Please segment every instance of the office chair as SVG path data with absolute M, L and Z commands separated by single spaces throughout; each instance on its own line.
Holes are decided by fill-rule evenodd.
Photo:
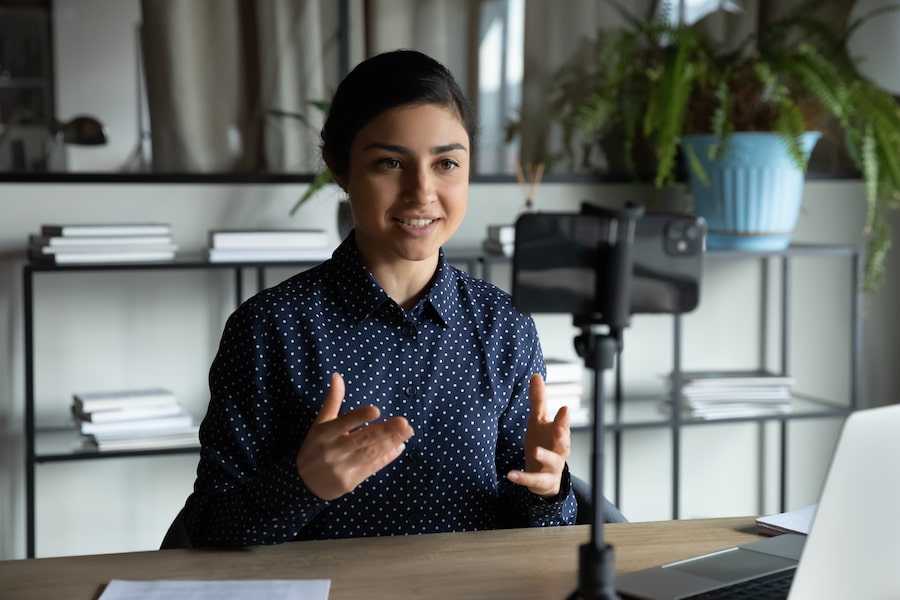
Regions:
M 594 509 L 592 498 L 591 485 L 586 481 L 570 473 L 570 478 L 577 505 L 577 511 L 576 524 L 591 524 L 594 520 Z M 628 521 L 614 504 L 604 497 L 602 510 L 603 518 L 605 523 L 621 523 Z
M 183 548 L 191 548 L 192 545 L 188 536 L 184 522 L 183 513 L 183 507 L 176 516 L 168 529 L 160 546 L 160 550 Z

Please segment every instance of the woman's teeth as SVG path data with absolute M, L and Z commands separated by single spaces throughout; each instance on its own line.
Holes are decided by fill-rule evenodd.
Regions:
M 408 226 L 415 227 L 424 227 L 430 224 L 433 221 L 430 219 L 402 219 L 400 222 Z

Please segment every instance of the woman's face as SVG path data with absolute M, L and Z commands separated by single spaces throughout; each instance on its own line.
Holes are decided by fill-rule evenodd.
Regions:
M 436 104 L 424 104 L 393 108 L 379 115 L 358 132 L 351 147 L 349 175 L 342 185 L 349 196 L 353 210 L 358 248 L 369 263 L 387 264 L 398 260 L 421 261 L 436 258 L 439 249 L 459 227 L 466 212 L 470 163 L 469 137 L 465 128 L 452 110 Z

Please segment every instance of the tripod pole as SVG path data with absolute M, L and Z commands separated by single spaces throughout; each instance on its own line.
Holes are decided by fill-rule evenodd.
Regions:
M 592 445 L 592 500 L 594 511 L 590 541 L 580 547 L 578 587 L 568 600 L 615 600 L 619 598 L 614 586 L 615 564 L 613 547 L 605 542 L 604 535 L 603 501 L 604 441 L 604 372 L 612 367 L 618 344 L 617 340 L 609 336 L 592 333 L 589 325 L 584 325 L 581 340 L 586 346 L 584 354 L 586 366 L 592 369 L 594 374 L 594 411 Z

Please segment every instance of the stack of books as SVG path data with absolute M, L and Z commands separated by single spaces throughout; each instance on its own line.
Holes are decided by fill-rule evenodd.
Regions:
M 326 231 L 317 229 L 259 230 L 236 230 L 213 230 L 209 232 L 207 255 L 210 262 L 260 262 L 283 261 L 317 262 L 329 259 L 334 249 L 329 244 Z
M 121 450 L 192 446 L 199 445 L 199 427 L 194 425 L 192 416 L 185 411 L 171 391 L 163 388 L 79 393 L 73 395 L 72 414 L 87 445 L 103 450 Z
M 515 240 L 515 225 L 488 225 L 486 236 L 482 243 L 483 250 L 487 253 L 491 254 L 507 256 L 512 256 L 514 252 Z
M 754 371 L 690 372 L 683 373 L 681 396 L 683 409 L 692 417 L 705 419 L 751 417 L 775 414 L 785 414 L 791 412 L 791 387 L 794 383 L 794 378 L 787 376 L 780 376 L 764 370 Z M 670 396 L 671 400 L 671 376 L 669 376 Z
M 546 358 L 545 362 L 547 367 L 547 376 L 545 380 L 545 388 L 548 405 L 548 412 L 552 417 L 563 406 L 568 406 L 571 425 L 582 425 L 590 423 L 590 410 L 584 399 L 585 389 L 583 382 L 584 371 L 582 362 L 550 358 Z
M 107 224 L 75 224 L 61 225 L 43 224 L 40 233 L 29 235 L 28 255 L 32 261 L 60 264 L 169 261 L 174 259 L 177 247 L 173 240 L 170 225 L 161 223 L 113 223 Z

